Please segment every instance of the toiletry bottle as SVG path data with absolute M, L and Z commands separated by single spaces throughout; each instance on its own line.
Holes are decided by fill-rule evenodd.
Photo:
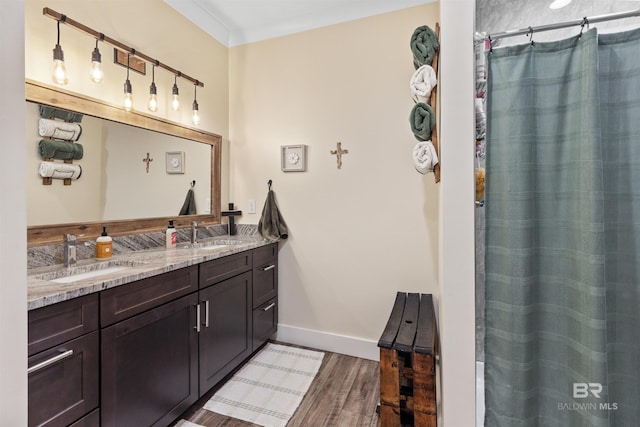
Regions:
M 169 220 L 169 224 L 167 229 L 166 232 L 166 248 L 173 248 L 176 246 L 177 242 L 177 232 L 173 224 L 173 220 Z
M 97 238 L 96 243 L 96 258 L 100 259 L 104 259 L 112 257 L 112 237 L 108 236 L 106 231 L 106 227 L 103 227 L 103 231 L 101 235 Z

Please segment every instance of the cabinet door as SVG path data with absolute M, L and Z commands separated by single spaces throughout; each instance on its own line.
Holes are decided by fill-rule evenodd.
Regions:
M 101 426 L 106 427 L 143 426 L 166 426 L 192 405 L 198 399 L 198 372 L 196 318 L 197 294 L 194 293 L 125 320 L 102 330 Z
M 97 331 L 29 357 L 28 392 L 28 426 L 66 426 L 75 421 L 91 410 L 98 407 L 99 401 L 99 335 Z
M 203 315 L 200 336 L 200 395 L 204 394 L 242 362 L 252 352 L 251 315 L 251 272 L 249 271 L 199 291 Z

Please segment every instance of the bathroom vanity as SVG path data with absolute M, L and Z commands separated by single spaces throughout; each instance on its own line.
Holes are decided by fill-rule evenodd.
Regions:
M 91 264 L 83 265 L 73 274 L 52 271 L 29 275 L 29 425 L 64 426 L 167 426 L 201 397 L 242 363 L 275 333 L 277 325 L 278 244 L 254 238 L 205 246 L 135 252 L 122 259 L 104 262 L 103 274 Z

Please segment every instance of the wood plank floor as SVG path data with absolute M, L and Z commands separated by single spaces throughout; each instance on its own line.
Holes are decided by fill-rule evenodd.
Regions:
M 325 356 L 319 371 L 297 410 L 287 425 L 289 427 L 380 427 L 379 417 L 375 410 L 379 399 L 379 363 L 372 361 L 325 351 Z M 217 391 L 219 385 L 197 402 L 182 418 L 205 427 L 243 427 L 256 426 L 255 424 L 231 418 L 202 409 L 205 402 Z M 283 345 L 289 344 L 278 342 Z

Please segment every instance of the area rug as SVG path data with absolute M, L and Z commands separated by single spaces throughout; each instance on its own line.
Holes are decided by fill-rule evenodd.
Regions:
M 293 415 L 321 366 L 325 353 L 269 343 L 248 362 L 204 405 L 204 409 L 224 415 L 267 427 L 284 427 Z

